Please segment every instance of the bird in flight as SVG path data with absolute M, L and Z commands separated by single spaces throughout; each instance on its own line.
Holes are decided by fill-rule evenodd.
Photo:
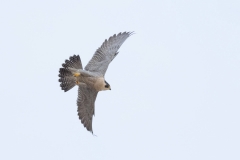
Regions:
M 65 60 L 65 63 L 62 64 L 62 68 L 59 69 L 59 77 L 60 87 L 66 92 L 73 88 L 74 86 L 78 86 L 78 95 L 77 102 L 78 110 L 78 115 L 81 122 L 87 130 L 93 133 L 92 124 L 92 120 L 95 110 L 95 102 L 98 92 L 106 90 L 111 90 L 111 87 L 104 77 L 108 67 L 110 63 L 118 54 L 118 50 L 127 38 L 133 34 L 133 32 L 120 32 L 119 34 L 115 34 L 108 39 L 105 40 L 101 46 L 97 49 L 92 58 L 83 70 L 81 59 L 79 55 L 70 56 L 69 60 Z

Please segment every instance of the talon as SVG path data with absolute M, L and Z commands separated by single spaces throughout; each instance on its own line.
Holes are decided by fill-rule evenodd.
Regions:
M 80 75 L 80 73 L 74 73 L 73 76 L 75 77 L 79 77 Z
M 76 81 L 76 84 L 79 85 L 81 83 L 78 81 Z

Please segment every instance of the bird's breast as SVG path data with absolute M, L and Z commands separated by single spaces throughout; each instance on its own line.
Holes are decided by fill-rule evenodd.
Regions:
M 97 90 L 98 91 L 104 90 L 105 86 L 105 81 L 103 77 L 81 77 L 81 78 L 80 82 L 84 83 L 90 87 L 91 87 Z

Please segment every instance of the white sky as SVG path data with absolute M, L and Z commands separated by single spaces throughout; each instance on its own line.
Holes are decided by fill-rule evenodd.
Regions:
M 0 31 L 1 79 L 0 145 L 0 159 L 7 160 L 19 159 L 24 160 L 120 160 L 131 159 L 144 160 L 148 159 L 165 160 L 203 160 L 240 159 L 240 130 L 239 126 L 240 116 L 240 1 L 235 0 L 203 0 L 199 1 L 181 0 L 150 0 L 146 1 L 128 0 L 114 1 L 48 0 L 34 1 L 0 0 Z M 96 112 L 93 122 L 93 130 L 97 137 L 86 131 L 78 119 L 76 102 L 77 96 L 77 87 L 66 93 L 59 88 L 58 71 L 65 59 L 74 54 L 80 54 L 84 67 L 92 56 L 94 52 L 108 36 L 124 31 L 135 31 L 136 34 L 127 39 L 120 49 L 120 53 L 110 65 L 105 78 L 110 83 L 112 90 L 99 93 L 96 102 Z

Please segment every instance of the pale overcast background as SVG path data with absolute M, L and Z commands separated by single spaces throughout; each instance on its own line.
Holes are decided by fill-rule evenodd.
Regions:
M 151 0 L 146 1 L 128 0 L 115 1 L 47 0 L 36 1 L 26 0 L 0 0 L 0 25 L 1 83 L 0 142 L 0 160 L 122 160 L 129 159 L 144 160 L 148 159 L 159 160 L 240 160 L 240 155 L 240 74 L 240 0 Z M 96 102 L 96 112 L 93 122 L 93 130 L 97 137 L 86 130 L 78 119 L 76 102 L 77 96 L 77 87 L 65 93 L 59 88 L 58 75 L 59 68 L 64 61 L 74 54 L 79 54 L 85 67 L 93 54 L 106 38 L 122 31 L 135 31 L 136 34 L 127 39 L 120 49 L 120 53 L 110 65 L 105 78 L 111 84 L 112 90 L 99 93 Z

